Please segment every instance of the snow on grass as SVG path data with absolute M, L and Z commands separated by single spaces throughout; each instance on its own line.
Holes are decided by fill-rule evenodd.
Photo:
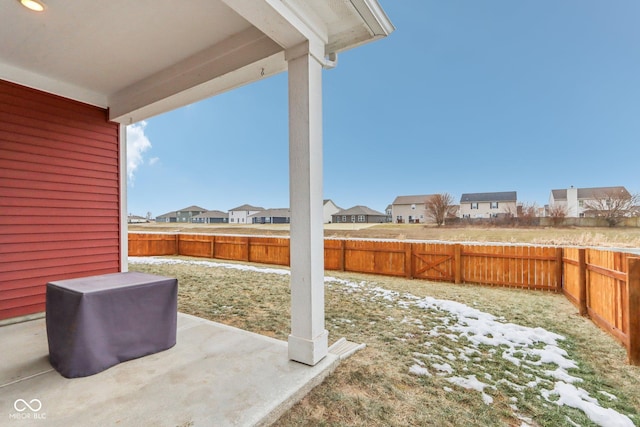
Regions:
M 143 257 L 129 257 L 127 261 L 131 264 L 164 265 L 194 265 L 215 268 L 223 268 L 251 272 L 271 274 L 286 275 L 290 274 L 289 270 L 284 269 L 260 267 L 239 264 L 205 261 L 188 260 L 169 258 Z
M 610 427 L 625 427 L 634 425 L 630 418 L 610 408 L 605 408 L 585 390 L 574 385 L 584 380 L 571 374 L 569 370 L 578 371 L 578 366 L 560 346 L 565 337 L 541 328 L 532 328 L 506 322 L 502 319 L 455 301 L 441 300 L 430 297 L 422 298 L 385 289 L 363 281 L 359 283 L 327 276 L 324 281 L 329 285 L 340 285 L 343 292 L 364 294 L 367 300 L 383 302 L 386 306 L 393 305 L 405 309 L 416 307 L 429 313 L 429 318 L 436 321 L 436 325 L 430 328 L 420 320 L 405 316 L 402 320 L 386 319 L 391 323 L 399 324 L 406 323 L 418 325 L 426 340 L 422 346 L 433 353 L 414 352 L 413 365 L 408 368 L 409 373 L 419 376 L 433 376 L 429 368 L 452 384 L 480 392 L 485 404 L 490 405 L 494 399 L 486 390 L 495 391 L 499 385 L 523 399 L 527 389 L 537 391 L 541 399 L 559 406 L 566 406 L 580 410 L 595 424 Z M 129 257 L 129 264 L 183 264 L 217 268 L 225 268 L 258 273 L 285 275 L 290 274 L 289 270 L 228 263 L 149 257 Z M 493 362 L 494 357 L 499 357 L 513 365 L 513 370 L 506 369 L 501 372 L 502 378 L 496 378 L 488 373 L 482 374 L 482 381 L 473 373 L 462 376 L 456 375 L 456 367 L 462 371 L 483 372 L 483 362 Z M 432 341 L 436 339 L 446 339 L 455 350 L 441 344 L 435 345 Z M 616 396 L 600 390 L 600 395 L 610 402 L 616 400 Z M 531 421 L 519 414 L 514 403 L 514 413 L 525 425 Z M 404 341 L 414 334 L 396 338 Z M 576 424 L 571 418 L 567 417 L 569 424 Z M 427 359 L 431 364 L 424 363 L 420 359 Z M 434 354 L 438 351 L 445 356 Z M 445 386 L 445 391 L 452 390 Z
M 550 400 L 559 405 L 566 405 L 581 410 L 595 423 L 601 426 L 618 427 L 634 426 L 633 422 L 627 417 L 610 408 L 605 408 L 601 407 L 596 399 L 592 397 L 585 390 L 560 381 L 555 383 L 554 389 L 550 391 L 546 390 L 542 390 L 542 394 L 548 401 L 552 397 L 558 395 L 558 400 Z

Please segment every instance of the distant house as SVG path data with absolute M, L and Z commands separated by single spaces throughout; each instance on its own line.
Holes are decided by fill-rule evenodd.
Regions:
M 156 218 L 156 222 L 159 223 L 173 223 L 177 222 L 177 215 L 176 211 L 172 211 L 158 216 Z
M 393 221 L 392 208 L 392 204 L 388 204 L 385 210 L 386 220 L 386 222 L 391 222 Z
M 140 216 L 129 214 L 127 219 L 128 223 L 148 223 L 149 221 L 147 218 Z
M 391 206 L 392 213 L 391 211 L 392 222 L 397 223 L 424 223 L 427 217 L 425 207 L 425 203 L 432 195 L 409 195 L 407 196 L 397 196 Z
M 477 193 L 466 193 L 461 195 L 459 212 L 460 218 L 496 218 L 511 215 L 516 216 L 517 212 L 517 191 L 509 191 L 507 192 Z
M 192 218 L 203 213 L 208 210 L 198 206 L 190 206 L 177 211 L 176 212 L 177 222 L 191 222 Z
M 279 208 L 275 209 L 268 209 L 248 216 L 249 223 L 258 224 L 286 224 L 290 223 L 290 209 L 286 208 Z
M 228 213 L 223 212 L 218 210 L 210 210 L 212 211 L 207 211 L 191 218 L 191 223 L 203 223 L 207 224 L 216 223 L 228 223 Z
M 383 213 L 364 206 L 359 205 L 348 209 L 340 211 L 333 215 L 331 220 L 335 223 L 382 223 L 386 222 L 386 215 Z
M 332 215 L 336 213 L 341 210 L 343 209 L 339 207 L 330 199 L 325 199 L 323 202 L 323 212 L 324 224 L 332 222 Z
M 581 217 L 590 216 L 588 209 L 589 203 L 594 203 L 599 200 L 604 200 L 607 196 L 620 197 L 632 197 L 627 189 L 623 186 L 606 187 L 578 188 L 572 186 L 567 189 L 561 189 L 551 190 L 549 198 L 549 207 L 559 206 L 564 207 L 566 211 L 566 217 Z
M 207 211 L 207 210 L 198 206 L 190 206 L 177 211 L 169 212 L 160 216 L 156 217 L 156 222 L 168 222 L 175 223 L 173 222 L 186 223 L 191 222 L 192 218 Z
M 246 204 L 244 204 L 228 211 L 229 224 L 244 224 L 251 223 L 249 216 L 265 210 L 265 208 L 261 207 L 257 207 Z

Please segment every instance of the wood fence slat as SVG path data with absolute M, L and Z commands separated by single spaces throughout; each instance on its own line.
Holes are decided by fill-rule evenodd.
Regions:
M 627 310 L 628 316 L 627 320 L 628 326 L 628 360 L 631 365 L 640 366 L 640 257 L 633 257 L 629 256 L 626 260 L 627 265 L 628 283 L 628 293 Z

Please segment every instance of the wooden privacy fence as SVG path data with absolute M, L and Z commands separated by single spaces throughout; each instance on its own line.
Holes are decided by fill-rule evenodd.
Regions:
M 377 274 L 455 283 L 468 283 L 557 292 L 561 292 L 579 308 L 581 314 L 589 317 L 599 326 L 611 334 L 627 348 L 630 363 L 640 366 L 640 259 L 623 252 L 576 248 L 512 245 L 493 245 L 396 241 L 325 239 L 324 258 L 326 269 L 362 273 Z M 129 256 L 180 255 L 281 265 L 290 265 L 289 238 L 191 234 L 159 234 L 129 233 Z
M 325 239 L 325 268 L 329 270 L 338 270 L 363 273 L 379 274 L 458 283 L 471 283 L 553 291 L 560 292 L 562 280 L 562 249 L 550 247 L 509 246 L 387 241 Z
M 640 258 L 630 253 L 583 248 L 564 248 L 563 266 L 564 270 L 564 282 L 563 291 L 566 297 L 578 308 L 581 315 L 590 317 L 593 322 L 613 336 L 626 347 L 630 364 L 640 365 Z

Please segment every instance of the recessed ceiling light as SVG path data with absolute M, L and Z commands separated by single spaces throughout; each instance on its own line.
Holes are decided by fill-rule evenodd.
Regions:
M 41 1 L 37 0 L 19 0 L 22 5 L 27 8 L 33 11 L 40 12 L 44 11 L 45 7 L 43 3 Z

